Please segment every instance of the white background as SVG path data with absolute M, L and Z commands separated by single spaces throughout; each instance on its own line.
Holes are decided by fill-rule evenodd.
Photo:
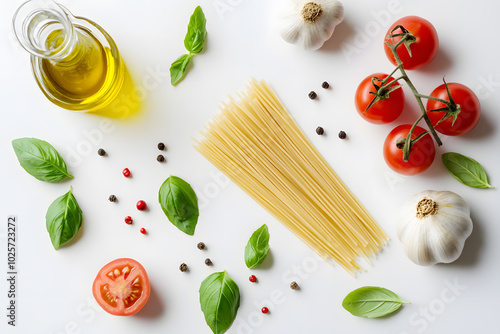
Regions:
M 29 56 L 16 42 L 10 27 L 11 16 L 22 1 L 2 1 L 0 8 L 1 119 L 0 228 L 0 333 L 210 333 L 198 303 L 198 285 L 210 273 L 226 269 L 241 289 L 241 307 L 229 333 L 496 333 L 497 311 L 500 243 L 499 191 L 467 188 L 450 177 L 440 162 L 440 153 L 456 150 L 483 163 L 493 185 L 500 186 L 498 145 L 500 137 L 498 43 L 495 35 L 500 5 L 491 1 L 392 1 L 344 1 L 346 19 L 320 51 L 304 51 L 283 42 L 274 28 L 273 2 L 262 0 L 153 1 L 111 0 L 62 1 L 73 13 L 99 22 L 114 38 L 137 87 L 144 92 L 141 112 L 125 120 L 69 112 L 52 105 L 39 90 L 30 71 Z M 217 110 L 217 104 L 229 93 L 242 89 L 250 76 L 269 81 L 309 137 L 392 239 L 363 274 L 353 278 L 339 267 L 316 259 L 311 251 L 236 186 L 227 182 L 193 147 L 192 138 Z M 440 38 L 439 56 L 427 68 L 409 74 L 421 93 L 431 93 L 445 74 L 448 82 L 460 82 L 472 88 L 480 98 L 483 115 L 474 132 L 459 138 L 444 138 L 432 167 L 422 175 L 404 178 L 390 171 L 382 159 L 382 144 L 388 132 L 398 124 L 413 122 L 419 112 L 409 90 L 404 88 L 408 102 L 403 116 L 393 124 L 377 126 L 364 122 L 354 110 L 353 98 L 357 85 L 365 76 L 377 72 L 390 72 L 392 68 L 383 51 L 383 37 L 391 22 L 405 15 L 421 15 L 434 23 Z M 452 264 L 421 268 L 408 260 L 395 233 L 397 210 L 404 199 L 425 189 L 450 190 L 462 195 L 471 206 L 474 229 L 459 260 Z M 148 271 L 153 292 L 147 305 L 136 317 L 113 317 L 99 309 L 90 292 L 93 280 L 101 266 L 118 257 L 131 257 L 140 261 Z M 9 142 L 18 137 L 36 137 L 52 142 L 69 164 L 75 179 L 56 184 L 42 183 L 21 169 Z M 156 199 L 159 186 L 172 173 L 191 183 L 203 204 L 194 238 L 177 230 L 162 213 Z M 354 317 L 340 306 L 346 293 L 365 285 L 384 286 L 412 303 L 390 318 L 372 320 Z M 52 201 L 69 190 L 71 185 L 84 214 L 84 224 L 74 243 L 55 252 L 45 228 L 44 214 Z M 171 62 L 184 52 L 183 41 L 189 17 L 196 6 L 201 5 L 206 15 L 208 35 L 205 51 L 194 59 L 188 76 L 176 87 L 171 87 L 167 73 Z M 6 326 L 6 216 L 18 215 L 18 327 Z M 251 232 L 266 222 L 271 233 L 271 255 L 262 269 L 248 271 L 243 260 L 243 250 Z M 158 141 L 167 143 L 167 163 L 159 164 L 156 160 Z M 137 212 L 135 202 L 143 198 L 150 206 L 149 212 Z M 153 84 L 151 73 L 160 71 L 156 87 L 145 90 L 145 81 Z M 288 286 L 293 279 L 299 282 L 301 291 L 291 291 Z M 324 126 L 327 136 L 318 136 L 313 132 L 318 125 Z M 311 89 L 318 92 L 319 100 L 311 101 L 306 95 Z M 336 135 L 340 129 L 346 131 L 349 139 L 341 142 Z M 120 173 L 127 166 L 134 176 L 126 180 Z M 177 270 L 182 261 L 190 265 L 188 274 Z M 95 153 L 102 146 L 110 154 L 103 159 Z M 130 227 L 122 219 L 129 214 L 136 220 Z M 202 253 L 195 246 L 201 240 L 209 247 Z M 264 316 L 259 313 L 261 306 L 268 306 L 272 312 Z M 247 282 L 250 274 L 258 276 L 258 285 Z M 120 202 L 112 204 L 106 198 L 115 193 Z M 107 133 L 102 132 L 103 121 L 111 120 Z M 206 257 L 213 259 L 213 268 L 203 265 Z M 332 88 L 324 91 L 320 83 L 327 80 Z M 138 232 L 143 226 L 150 232 L 145 236 Z

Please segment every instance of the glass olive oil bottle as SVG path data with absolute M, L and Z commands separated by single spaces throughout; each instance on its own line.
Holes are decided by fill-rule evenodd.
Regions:
M 117 47 L 112 38 L 96 23 L 81 17 L 75 17 L 64 7 L 54 2 L 45 0 L 31 0 L 24 3 L 17 11 L 13 20 L 14 30 L 19 41 L 26 50 L 31 53 L 31 64 L 35 78 L 42 91 L 51 102 L 63 108 L 78 111 L 95 111 L 105 107 L 116 97 L 123 84 L 125 68 Z

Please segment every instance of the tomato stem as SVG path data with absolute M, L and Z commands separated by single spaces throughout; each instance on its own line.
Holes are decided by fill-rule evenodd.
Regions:
M 407 136 L 403 149 L 403 160 L 407 162 L 410 154 L 412 143 L 411 139 L 415 128 L 420 121 L 424 119 L 428 127 L 438 146 L 442 146 L 442 142 L 436 132 L 428 116 L 421 98 L 429 98 L 434 99 L 434 98 L 422 95 L 418 91 L 409 78 L 403 66 L 403 64 L 396 50 L 403 43 L 413 37 L 413 35 L 401 26 L 403 33 L 396 36 L 401 36 L 401 38 L 397 43 L 393 44 L 388 41 L 385 42 L 393 54 L 397 63 L 396 69 L 392 73 L 394 74 L 398 69 L 402 76 L 396 80 L 403 79 L 407 83 L 418 103 L 422 113 L 412 126 Z M 448 106 L 448 101 L 444 102 Z M 421 138 L 420 135 L 417 140 Z
M 441 99 L 434 97 L 421 94 L 417 94 L 417 96 L 421 98 L 433 100 L 443 103 L 448 107 L 451 108 L 453 107 L 452 103 L 446 100 Z

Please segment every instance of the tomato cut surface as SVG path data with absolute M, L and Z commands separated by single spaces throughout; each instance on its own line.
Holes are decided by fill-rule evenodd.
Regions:
M 150 286 L 148 277 L 146 271 L 142 265 L 135 260 L 128 258 L 120 258 L 109 263 L 100 270 L 93 283 L 93 293 L 94 297 L 100 306 L 107 312 L 113 315 L 122 316 L 132 315 L 141 310 L 148 300 L 150 293 Z

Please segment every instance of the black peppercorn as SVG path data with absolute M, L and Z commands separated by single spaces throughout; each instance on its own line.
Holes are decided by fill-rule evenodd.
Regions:
M 316 92 L 312 91 L 308 94 L 308 95 L 310 99 L 314 100 L 315 98 L 316 100 L 317 96 Z
M 298 284 L 296 284 L 298 283 L 294 281 L 290 284 L 290 288 L 293 290 L 298 290 L 299 288 Z
M 205 264 L 208 266 L 214 265 L 213 264 L 210 258 L 208 258 L 205 260 Z
M 345 139 L 347 136 L 345 132 L 344 131 L 340 131 L 338 135 L 340 139 Z
M 324 133 L 324 129 L 322 127 L 318 126 L 316 129 L 316 133 L 319 135 L 323 135 Z
M 108 199 L 109 199 L 110 202 L 115 202 L 117 201 L 117 197 L 114 195 L 110 195 Z
M 165 144 L 161 142 L 157 144 L 157 146 L 159 150 L 165 150 Z
M 97 153 L 98 153 L 99 156 L 105 156 L 106 154 L 105 150 L 101 148 L 100 148 Z
M 200 242 L 197 244 L 197 248 L 200 250 L 204 250 L 206 249 L 206 245 L 202 242 Z
M 158 155 L 157 157 L 157 161 L 161 163 L 164 162 L 165 162 L 165 157 L 162 155 Z
M 329 84 L 329 83 L 325 81 L 325 82 L 322 83 L 322 88 L 327 89 L 328 89 L 330 85 Z
M 179 269 L 181 272 L 185 272 L 189 269 L 188 268 L 187 264 L 183 263 L 182 263 L 179 268 Z

